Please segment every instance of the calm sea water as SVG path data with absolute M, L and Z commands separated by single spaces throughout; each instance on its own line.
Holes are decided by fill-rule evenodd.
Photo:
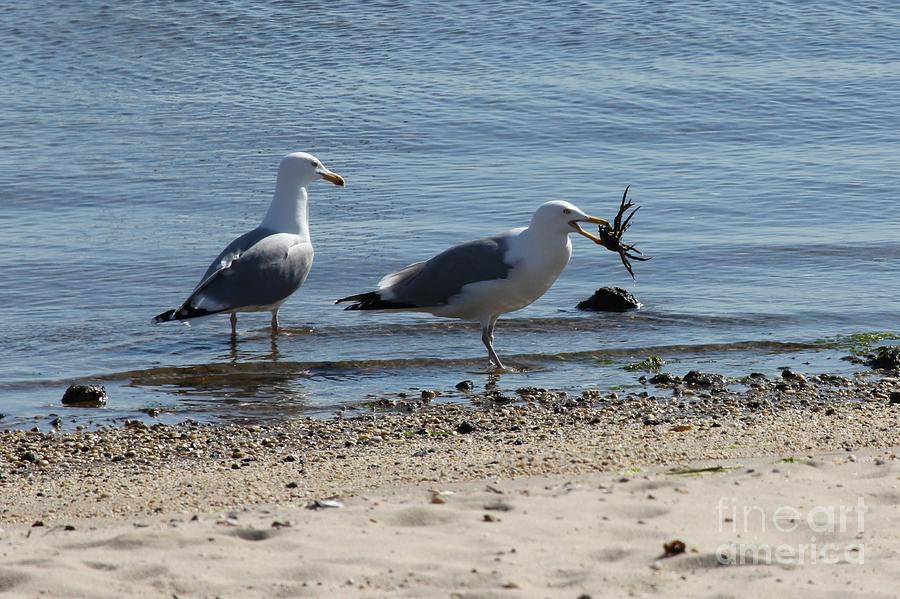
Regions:
M 135 416 L 140 408 L 161 406 L 164 418 L 241 419 L 329 413 L 378 395 L 451 387 L 462 378 L 486 383 L 484 350 L 475 329 L 426 316 L 346 313 L 331 304 L 336 297 L 369 289 L 382 275 L 458 242 L 526 224 L 540 202 L 562 197 L 599 216 L 612 216 L 625 184 L 642 207 L 630 235 L 655 260 L 638 265 L 635 285 L 614 256 L 576 236 L 573 260 L 553 289 L 533 306 L 500 320 L 497 351 L 524 372 L 501 377 L 502 386 L 603 387 L 635 383 L 622 364 L 658 352 L 679 372 L 693 366 L 744 373 L 799 361 L 826 371 L 850 366 L 806 343 L 825 337 L 897 327 L 900 266 L 900 150 L 900 8 L 895 2 L 455 2 L 439 8 L 428 2 L 179 2 L 0 3 L 0 409 L 3 426 L 31 426 L 31 417 L 59 412 L 68 424 Z M 227 317 L 185 326 L 150 326 L 151 316 L 182 301 L 216 253 L 235 236 L 256 225 L 268 206 L 278 160 L 296 149 L 313 152 L 349 181 L 344 190 L 319 183 L 310 190 L 316 262 L 305 287 L 280 310 L 286 334 L 271 342 L 266 314 L 242 316 L 237 346 L 229 343 Z M 628 315 L 581 314 L 572 307 L 601 285 L 627 286 L 645 305 Z M 58 399 L 69 382 L 100 380 L 110 389 L 110 407 L 100 411 L 63 410 Z

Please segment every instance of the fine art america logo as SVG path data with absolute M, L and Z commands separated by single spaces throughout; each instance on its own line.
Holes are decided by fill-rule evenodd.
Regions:
M 864 545 L 859 541 L 864 531 L 864 517 L 868 510 L 862 497 L 858 497 L 855 505 L 817 505 L 804 510 L 784 505 L 768 511 L 759 506 L 739 504 L 737 497 L 720 497 L 717 507 L 719 533 L 734 533 L 741 541 L 719 545 L 716 559 L 723 565 L 790 564 L 796 565 L 821 563 L 830 564 L 844 563 L 864 564 Z M 762 542 L 774 539 L 779 542 Z

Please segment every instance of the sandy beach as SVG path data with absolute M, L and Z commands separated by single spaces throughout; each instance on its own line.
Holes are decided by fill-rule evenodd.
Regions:
M 759 380 L 744 393 L 732 393 L 712 380 L 680 381 L 670 399 L 638 392 L 615 398 L 587 389 L 580 397 L 526 388 L 509 404 L 487 393 L 472 397 L 476 407 L 444 404 L 330 420 L 303 419 L 267 426 L 144 425 L 60 434 L 2 432 L 0 499 L 3 527 L 1 589 L 13 597 L 438 597 L 775 596 L 794 588 L 815 596 L 891 596 L 900 579 L 896 563 L 900 518 L 898 406 L 888 398 L 897 381 L 890 377 L 800 377 Z M 669 546 L 677 554 L 664 558 L 663 544 L 681 540 L 685 547 Z M 669 385 L 659 378 L 648 390 L 663 393 Z

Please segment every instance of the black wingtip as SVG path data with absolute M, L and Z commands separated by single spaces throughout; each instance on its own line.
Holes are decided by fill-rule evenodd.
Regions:
M 200 309 L 189 306 L 183 306 L 174 310 L 169 310 L 160 314 L 153 318 L 152 323 L 156 324 L 171 321 L 181 321 L 190 319 L 219 313 L 220 311 L 209 311 L 204 309 Z
M 349 296 L 335 301 L 336 304 L 346 302 L 355 302 L 344 308 L 348 311 L 365 310 L 386 310 L 409 309 L 414 308 L 413 305 L 389 301 L 382 299 L 377 291 L 365 293 Z
M 154 317 L 151 322 L 154 324 L 158 324 L 163 322 L 167 322 L 173 319 L 175 314 L 175 310 L 168 310 Z

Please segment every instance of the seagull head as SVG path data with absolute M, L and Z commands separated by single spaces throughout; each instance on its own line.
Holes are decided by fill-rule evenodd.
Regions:
M 540 228 L 551 230 L 564 234 L 576 232 L 597 243 L 603 243 L 600 238 L 582 229 L 579 223 L 583 222 L 609 226 L 608 220 L 588 215 L 572 204 L 566 201 L 556 200 L 544 204 L 538 208 L 532 219 L 532 226 L 536 225 Z
M 344 178 L 328 169 L 319 159 L 312 155 L 304 152 L 296 152 L 287 155 L 282 159 L 279 169 L 279 178 L 286 178 L 301 187 L 305 187 L 314 182 L 321 179 L 339 186 L 345 186 Z

